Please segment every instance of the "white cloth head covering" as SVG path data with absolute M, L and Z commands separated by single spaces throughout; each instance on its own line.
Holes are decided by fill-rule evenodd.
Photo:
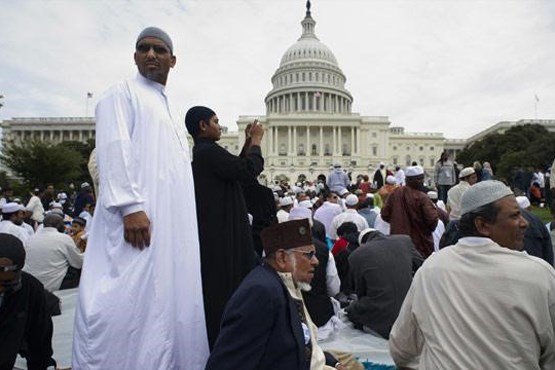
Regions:
M 526 209 L 531 206 L 531 204 L 529 200 L 526 196 L 518 196 L 517 195 L 516 200 L 518 204 L 521 209 Z
M 422 167 L 420 166 L 410 166 L 405 169 L 405 176 L 408 177 L 415 177 L 421 175 L 423 175 L 424 172 Z
M 363 230 L 359 233 L 358 239 L 359 245 L 362 245 L 362 240 L 364 236 L 372 232 L 378 231 L 377 229 L 371 228 L 367 228 Z
M 354 206 L 358 204 L 358 197 L 352 193 L 345 198 L 345 202 L 347 206 Z
M 459 179 L 461 179 L 475 173 L 475 169 L 472 167 L 466 167 L 461 170 L 459 174 Z
M 5 204 L 2 206 L 2 213 L 14 213 L 24 209 L 24 206 L 18 203 L 14 202 L 10 202 Z
M 348 191 L 350 190 L 344 189 L 342 189 L 339 193 L 340 196 L 343 196 L 351 192 Z
M 312 212 L 310 209 L 303 207 L 295 207 L 290 210 L 288 220 L 308 219 L 311 227 L 313 223 L 312 218 Z
M 298 203 L 299 207 L 302 207 L 310 209 L 313 207 L 313 204 L 311 200 L 304 200 Z
M 461 198 L 461 216 L 478 208 L 498 200 L 507 196 L 514 195 L 510 188 L 500 181 L 494 180 L 489 180 L 487 181 L 479 182 L 468 189 L 464 192 Z
M 438 193 L 434 191 L 428 191 L 427 194 L 429 198 L 433 200 L 438 199 Z
M 396 180 L 394 176 L 390 175 L 389 174 L 386 178 L 386 183 L 389 184 L 393 185 L 396 184 Z
M 286 197 L 280 198 L 280 206 L 288 206 L 293 204 L 293 201 L 291 197 L 287 196 Z

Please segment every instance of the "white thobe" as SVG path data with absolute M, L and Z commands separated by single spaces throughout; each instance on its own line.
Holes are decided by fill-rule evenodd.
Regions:
M 183 124 L 177 124 L 172 118 L 164 86 L 138 75 L 133 79 L 127 80 L 111 88 L 96 106 L 96 152 L 100 183 L 98 200 L 88 240 L 76 312 L 73 348 L 73 369 L 183 369 L 192 370 L 203 369 L 209 354 L 204 316 L 196 210 L 190 155 Z M 141 250 L 124 241 L 123 216 L 143 210 L 151 222 L 151 242 L 149 247 Z
M 24 243 L 27 241 L 30 236 L 26 229 L 23 227 L 19 225 L 14 224 L 12 221 L 8 220 L 3 220 L 1 221 L 0 222 L 0 233 L 6 233 L 14 236 L 18 238 Z
M 69 265 L 78 269 L 82 269 L 83 255 L 76 246 L 72 238 L 66 234 L 59 232 L 55 227 L 44 227 L 30 238 L 25 245 L 27 255 L 25 265 L 23 270 L 36 277 L 44 286 L 49 291 L 59 290 L 68 269 Z
M 449 220 L 459 220 L 461 216 L 460 211 L 461 213 L 461 200 L 462 196 L 466 190 L 472 186 L 467 182 L 461 180 L 459 183 L 450 189 L 447 194 L 448 197 L 447 202 L 447 206 L 449 209 Z
M 488 238 L 466 237 L 454 245 L 431 255 L 417 272 L 390 335 L 389 345 L 391 354 L 397 366 L 415 369 L 437 370 L 442 369 L 497 369 L 516 370 L 555 369 L 555 272 L 552 266 L 539 258 L 530 256 L 525 252 L 515 251 L 500 246 Z
M 321 222 L 324 226 L 326 231 L 326 235 L 331 238 L 332 221 L 334 217 L 342 212 L 341 206 L 335 203 L 325 201 L 315 212 L 313 218 Z

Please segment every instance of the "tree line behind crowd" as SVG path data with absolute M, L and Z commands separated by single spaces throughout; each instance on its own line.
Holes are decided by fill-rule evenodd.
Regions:
M 91 182 L 87 167 L 87 163 L 91 152 L 94 147 L 94 140 L 90 139 L 85 143 L 72 141 L 55 144 L 37 141 L 27 141 L 20 144 L 9 144 L 4 147 L 0 159 L 4 164 L 15 176 L 18 180 L 8 180 L 5 173 L 0 173 L 0 184 L 10 183 L 15 192 L 25 194 L 34 187 L 50 183 L 61 189 L 66 188 L 69 183 Z M 550 166 L 555 156 L 555 148 L 552 144 L 555 140 L 555 133 L 549 132 L 545 127 L 535 124 L 527 124 L 513 127 L 503 133 L 494 133 L 487 135 L 482 139 L 467 146 L 457 156 L 457 163 L 467 166 L 477 160 L 482 162 L 486 161 L 492 164 L 497 178 L 504 180 L 511 184 L 515 168 L 540 168 L 544 170 Z

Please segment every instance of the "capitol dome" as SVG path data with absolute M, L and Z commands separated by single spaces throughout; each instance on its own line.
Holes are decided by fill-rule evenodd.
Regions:
M 272 77 L 273 88 L 267 95 L 265 99 L 267 114 L 317 113 L 334 114 L 350 114 L 353 99 L 350 93 L 345 88 L 346 77 L 341 70 L 333 53 L 327 46 L 318 39 L 315 33 L 315 22 L 311 15 L 310 6 L 310 1 L 307 1 L 307 8 L 305 17 L 301 23 L 302 27 L 301 37 L 283 54 L 279 67 Z

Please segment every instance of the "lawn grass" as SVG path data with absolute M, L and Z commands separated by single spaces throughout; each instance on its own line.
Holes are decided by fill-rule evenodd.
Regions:
M 545 207 L 542 207 L 532 206 L 531 211 L 535 214 L 545 223 L 546 223 L 552 220 L 552 217 L 550 213 L 549 208 Z

